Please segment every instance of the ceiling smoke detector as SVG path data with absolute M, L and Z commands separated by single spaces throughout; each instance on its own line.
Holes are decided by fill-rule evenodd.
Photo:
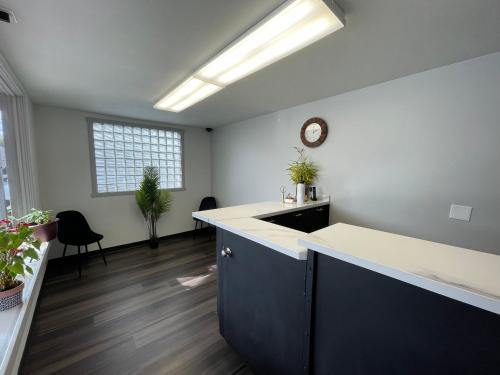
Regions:
M 14 14 L 14 12 L 8 9 L 6 9 L 0 6 L 0 21 L 8 23 L 17 23 L 17 20 Z

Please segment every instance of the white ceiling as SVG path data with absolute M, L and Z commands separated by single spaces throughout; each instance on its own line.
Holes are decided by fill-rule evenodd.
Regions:
M 500 0 L 337 0 L 338 4 L 346 11 L 347 25 L 344 29 L 293 55 L 232 85 L 204 101 L 179 114 L 158 111 L 152 108 L 153 103 L 235 38 L 283 2 L 281 0 L 0 0 L 0 4 L 14 10 L 20 23 L 10 25 L 0 22 L 0 49 L 30 94 L 35 103 L 172 123 L 208 126 L 226 124 L 440 66 L 494 52 L 500 51 Z

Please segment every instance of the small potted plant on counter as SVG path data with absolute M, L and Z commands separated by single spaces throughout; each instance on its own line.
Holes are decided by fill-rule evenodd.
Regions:
M 160 188 L 160 177 L 158 168 L 154 167 L 144 167 L 144 176 L 139 188 L 136 192 L 136 202 L 147 224 L 149 232 L 149 240 L 150 248 L 154 249 L 158 247 L 157 222 L 162 214 L 170 210 L 172 199 L 169 192 Z
M 306 193 L 308 191 L 307 187 L 313 184 L 317 176 L 318 171 L 318 167 L 312 162 L 308 158 L 304 153 L 304 149 L 300 149 L 297 147 L 293 148 L 298 152 L 299 156 L 297 160 L 291 163 L 287 169 L 289 173 L 291 179 L 294 184 L 296 184 L 296 193 L 297 203 L 302 204 L 308 197 Z
M 9 220 L 0 220 L 0 312 L 14 307 L 22 303 L 22 293 L 24 286 L 24 282 L 18 279 L 28 274 L 32 274 L 32 270 L 27 263 L 30 260 L 38 260 L 38 255 L 37 250 L 40 249 L 41 241 L 33 237 L 34 229 L 23 223 L 15 225 Z
M 52 240 L 57 236 L 58 224 L 58 218 L 52 218 L 51 211 L 47 211 L 36 209 L 32 209 L 30 213 L 24 216 L 19 219 L 20 222 L 25 223 L 34 229 L 33 236 L 43 242 L 47 242 Z

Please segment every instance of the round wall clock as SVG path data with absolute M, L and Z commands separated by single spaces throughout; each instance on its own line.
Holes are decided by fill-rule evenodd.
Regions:
M 323 119 L 319 118 L 311 118 L 304 123 L 301 129 L 300 135 L 302 142 L 305 146 L 313 148 L 318 146 L 322 144 L 325 140 L 327 136 L 328 132 L 328 128 L 327 124 Z

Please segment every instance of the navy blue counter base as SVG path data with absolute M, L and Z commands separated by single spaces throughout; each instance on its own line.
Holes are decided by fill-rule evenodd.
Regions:
M 306 274 L 306 261 L 299 261 L 229 232 L 217 229 L 217 262 L 219 279 L 218 311 L 221 335 L 244 359 L 255 374 L 292 375 L 306 373 L 307 353 L 308 340 L 303 338 L 307 330 L 304 293 Z M 221 256 L 222 248 L 231 250 L 231 256 Z
M 314 268 L 314 297 L 311 305 L 312 313 L 311 372 L 318 375 L 363 375 L 368 374 L 403 375 L 496 375 L 500 374 L 500 317 L 495 314 L 463 303 L 328 256 L 309 251 L 308 264 Z
M 300 261 L 217 227 L 218 309 L 221 336 L 246 360 L 255 375 L 288 375 L 303 374 L 326 375 L 500 375 L 500 316 L 412 285 L 319 253 L 309 251 L 307 261 Z M 306 232 L 317 230 L 328 226 L 329 205 L 271 217 L 264 220 Z M 222 256 L 221 251 L 230 248 L 231 256 Z

